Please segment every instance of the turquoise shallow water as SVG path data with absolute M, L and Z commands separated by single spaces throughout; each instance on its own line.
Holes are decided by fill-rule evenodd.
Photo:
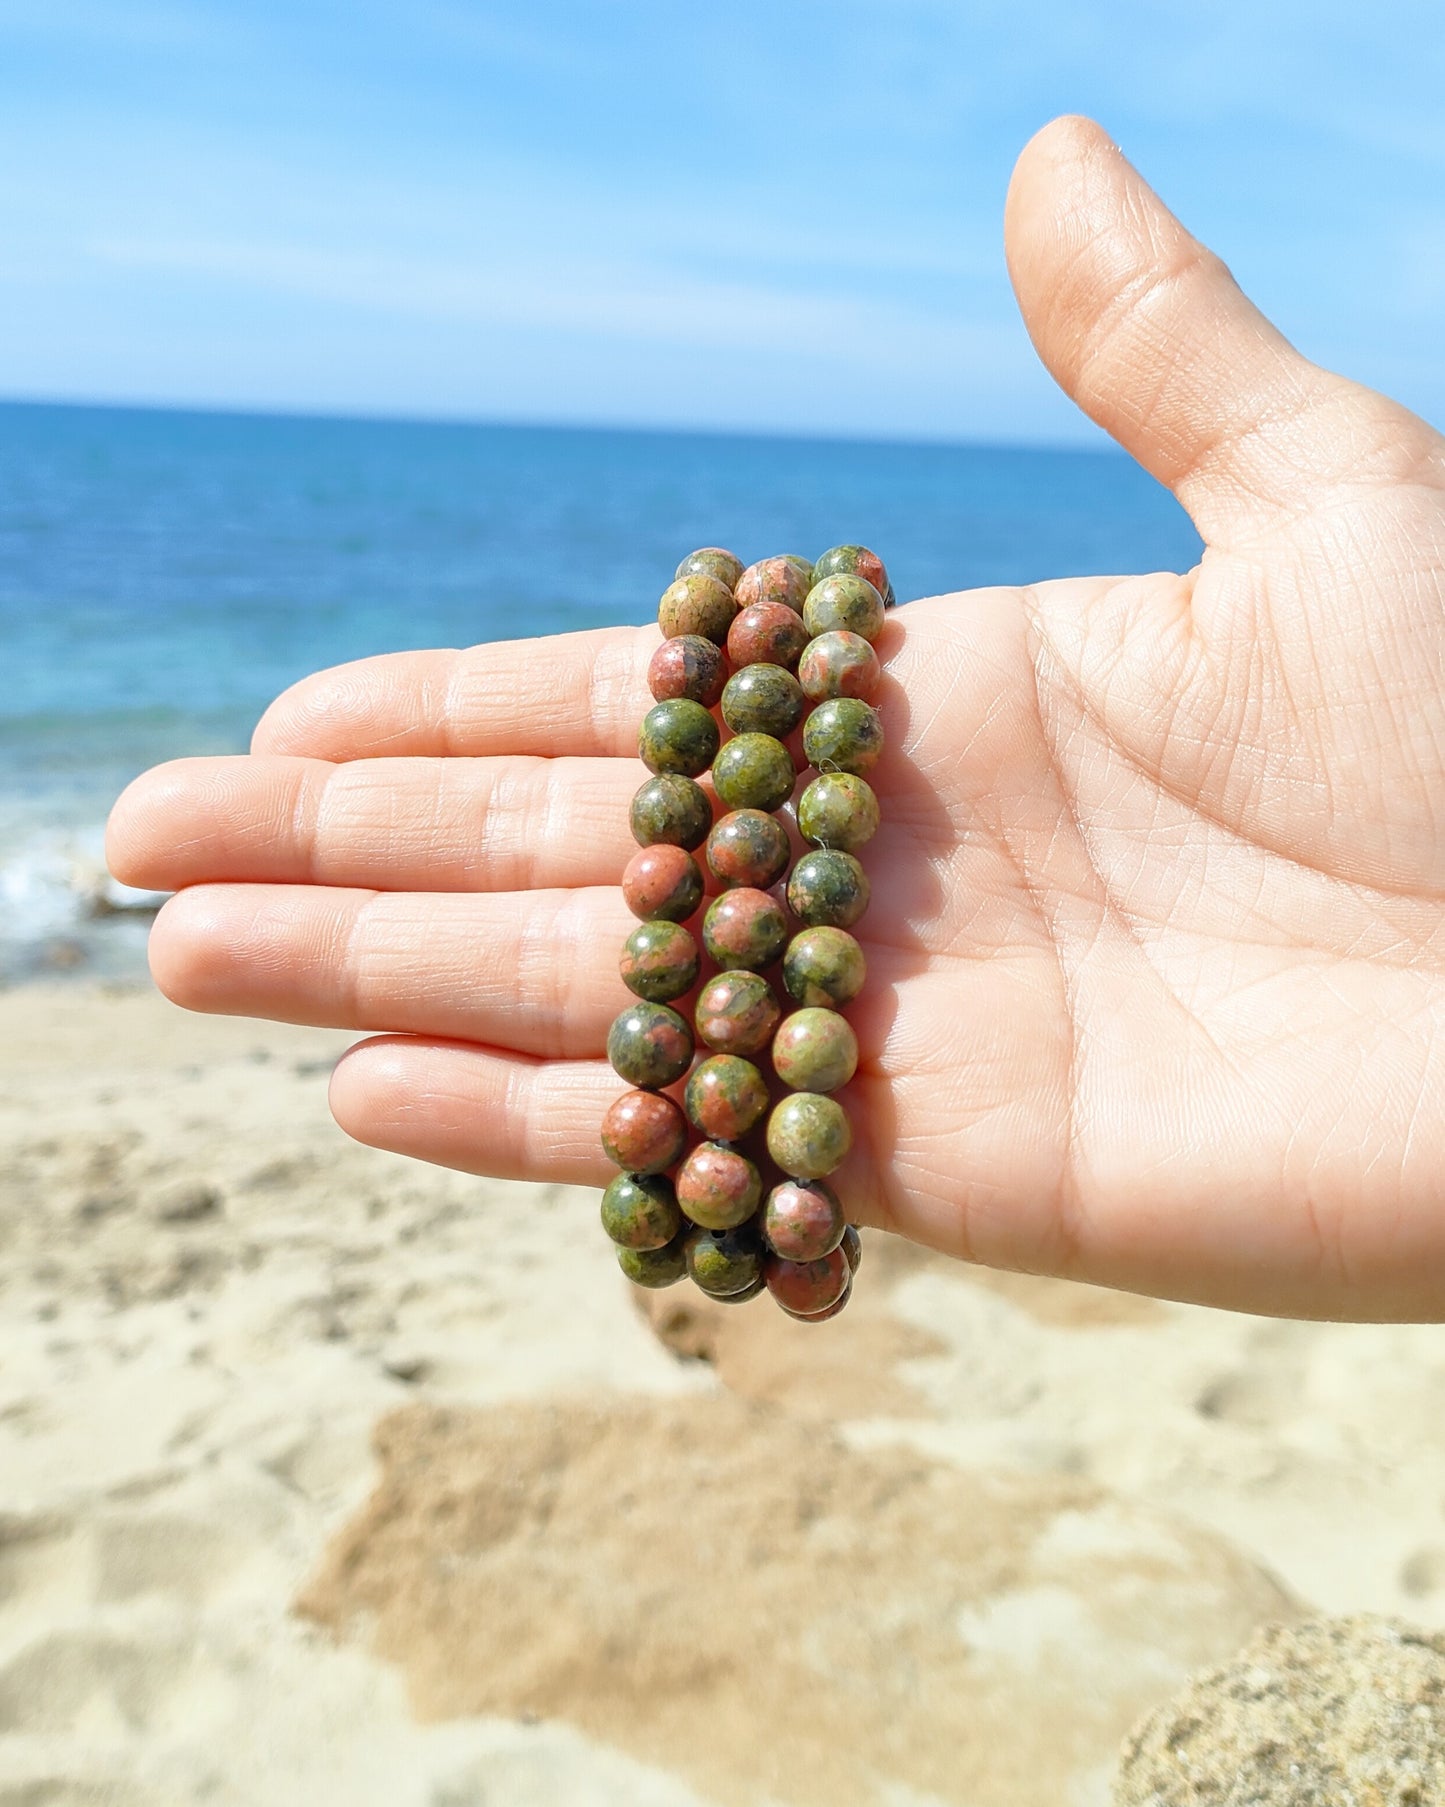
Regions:
M 679 556 L 698 543 L 727 543 L 745 557 L 863 539 L 887 558 L 899 597 L 1067 574 L 1189 567 L 1200 551 L 1194 531 L 1171 497 L 1117 454 L 208 414 L 0 404 L 0 977 L 72 961 L 81 971 L 136 972 L 144 933 L 135 922 L 91 914 L 104 813 L 117 790 L 147 764 L 179 752 L 239 750 L 265 702 L 308 670 L 370 653 L 648 619 Z

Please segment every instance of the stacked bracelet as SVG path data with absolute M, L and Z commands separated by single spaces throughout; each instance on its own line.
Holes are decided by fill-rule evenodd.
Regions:
M 870 701 L 881 672 L 873 645 L 894 596 L 881 560 L 863 546 L 839 546 L 812 565 L 792 555 L 765 559 L 745 570 L 731 553 L 707 547 L 683 560 L 658 609 L 664 640 L 651 661 L 648 684 L 656 701 L 641 725 L 638 750 L 652 775 L 632 800 L 631 829 L 640 846 L 622 875 L 625 900 L 640 922 L 622 952 L 621 975 L 636 1000 L 616 1017 L 608 1037 L 608 1060 L 633 1087 L 604 1116 L 602 1147 L 621 1171 L 604 1192 L 601 1218 L 627 1276 L 644 1287 L 668 1286 L 685 1275 L 720 1302 L 741 1303 L 768 1289 L 786 1314 L 813 1323 L 835 1316 L 848 1302 L 861 1244 L 827 1178 L 849 1153 L 852 1129 L 834 1093 L 854 1076 L 859 1050 L 843 1011 L 866 979 L 864 953 L 850 931 L 869 905 L 869 882 L 857 855 L 879 826 L 879 805 L 866 776 L 883 748 L 883 727 Z M 816 773 L 797 802 L 797 828 L 809 848 L 788 873 L 790 838 L 777 813 L 791 798 L 798 774 L 787 742 L 801 724 L 803 756 Z M 720 889 L 703 912 L 700 940 L 715 971 L 696 995 L 691 1021 L 675 1006 L 697 986 L 703 955 L 688 924 L 703 903 L 705 884 L 696 854 L 701 848 Z M 698 778 L 708 771 L 725 812 L 717 820 Z M 790 1015 L 765 975 L 779 964 Z M 686 1078 L 683 1107 L 665 1090 Z M 714 709 L 732 735 L 723 742 Z

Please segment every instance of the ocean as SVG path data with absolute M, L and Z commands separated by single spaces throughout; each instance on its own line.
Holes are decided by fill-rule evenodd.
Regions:
M 104 875 L 100 839 L 109 803 L 148 764 L 183 753 L 242 751 L 254 720 L 274 694 L 311 670 L 373 653 L 647 620 L 679 557 L 698 544 L 726 544 L 746 558 L 862 540 L 886 558 L 899 598 L 1059 575 L 1187 568 L 1200 556 L 1198 536 L 1173 498 L 1122 456 L 1107 452 L 751 438 L 720 435 L 281 417 L 123 408 L 0 404 L 0 982 L 66 972 L 123 980 L 141 975 L 147 914 Z

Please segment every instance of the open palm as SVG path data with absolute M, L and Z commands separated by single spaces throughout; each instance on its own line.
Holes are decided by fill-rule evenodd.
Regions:
M 1445 1306 L 1445 443 L 1413 415 L 1300 359 L 1159 203 L 1095 126 L 1060 120 L 1025 150 L 1010 194 L 1007 248 L 1024 316 L 1042 356 L 1068 392 L 1188 506 L 1209 548 L 1194 573 L 1059 582 L 916 601 L 888 619 L 880 706 L 891 742 L 874 776 L 885 824 L 867 853 L 875 900 L 862 925 L 870 982 L 851 1012 L 864 1058 L 847 1096 L 857 1140 L 836 1182 L 852 1214 L 975 1260 L 1263 1311 L 1357 1317 L 1435 1317 Z M 631 923 L 617 891 L 654 628 L 363 661 L 306 681 L 269 710 L 248 759 L 182 761 L 142 777 L 116 807 L 110 859 L 121 879 L 179 891 L 157 921 L 151 959 L 161 988 L 190 1007 L 381 1030 L 339 1063 L 331 1099 L 341 1125 L 363 1140 L 476 1172 L 603 1183 L 598 1121 L 619 1087 L 601 1052 L 621 992 L 615 957 Z

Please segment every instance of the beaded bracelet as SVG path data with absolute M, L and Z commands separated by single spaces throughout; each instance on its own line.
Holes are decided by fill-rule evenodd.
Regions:
M 626 1276 L 643 1287 L 666 1287 L 686 1275 L 720 1303 L 743 1303 L 767 1289 L 788 1316 L 816 1324 L 846 1307 L 862 1246 L 827 1178 L 851 1147 L 850 1122 L 833 1093 L 854 1077 L 858 1043 L 841 1010 L 858 995 L 867 973 L 862 949 L 850 931 L 869 905 L 869 880 L 856 854 L 878 828 L 879 804 L 865 776 L 883 750 L 883 726 L 870 702 L 881 672 L 873 644 L 895 599 L 882 561 L 864 546 L 835 546 L 814 564 L 789 554 L 744 567 L 731 552 L 707 547 L 684 558 L 658 608 L 664 640 L 648 668 L 654 703 L 641 724 L 638 752 L 652 774 L 631 803 L 631 830 L 640 847 L 623 873 L 624 898 L 640 922 L 625 944 L 620 975 L 637 1000 L 615 1017 L 607 1040 L 610 1064 L 633 1088 L 606 1111 L 601 1137 L 607 1157 L 623 1170 L 605 1190 L 600 1213 Z M 797 775 L 786 741 L 802 721 L 802 753 L 816 773 L 797 802 L 796 826 L 809 848 L 788 873 L 790 839 L 777 813 L 792 797 Z M 698 984 L 703 959 L 687 923 L 704 903 L 704 878 L 695 854 L 701 846 L 719 889 L 702 914 L 701 943 L 716 970 L 696 995 L 692 1023 L 674 1006 Z M 780 961 L 783 986 L 796 1007 L 787 1017 L 765 972 Z M 725 812 L 717 820 L 698 778 L 708 771 Z M 787 1092 L 775 1103 L 763 1061 Z M 686 1077 L 682 1106 L 666 1092 Z M 732 735 L 723 743 L 714 708 Z M 707 1049 L 694 1066 L 695 1038 Z

